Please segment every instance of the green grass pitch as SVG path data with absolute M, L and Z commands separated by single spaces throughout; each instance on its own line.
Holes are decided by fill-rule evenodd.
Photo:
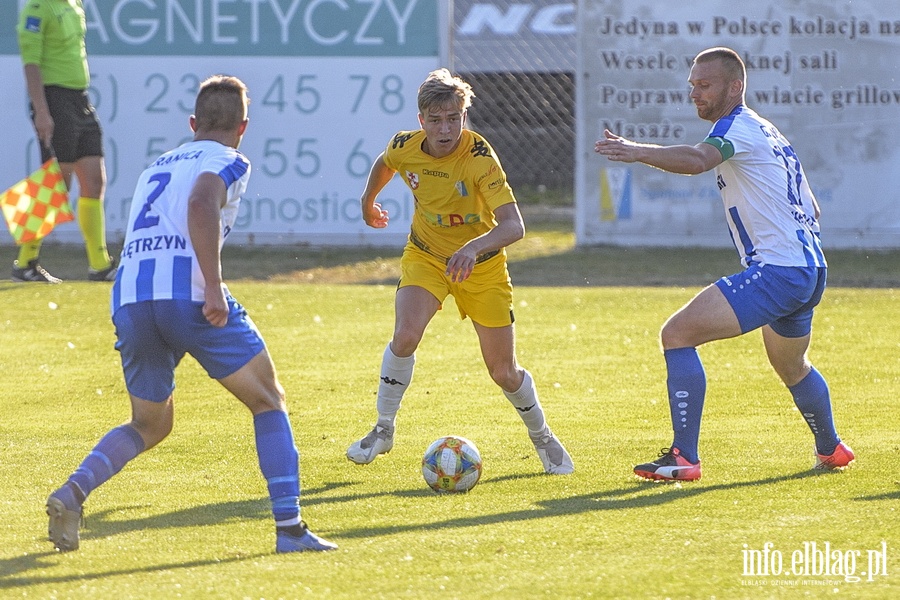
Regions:
M 250 414 L 187 357 L 177 371 L 175 430 L 171 436 L 89 497 L 80 551 L 59 555 L 47 541 L 44 501 L 108 429 L 128 419 L 128 406 L 107 307 L 109 285 L 78 282 L 52 286 L 0 284 L 0 409 L 0 597 L 5 598 L 737 598 L 900 598 L 900 473 L 900 417 L 895 413 L 900 385 L 900 300 L 889 270 L 886 287 L 831 287 L 816 314 L 810 357 L 830 383 L 839 432 L 858 454 L 857 463 L 843 473 L 812 473 L 812 435 L 766 360 L 759 333 L 706 345 L 700 351 L 709 379 L 701 445 L 703 480 L 680 484 L 641 483 L 630 474 L 632 465 L 650 458 L 671 441 L 664 366 L 657 339 L 661 322 L 713 276 L 724 274 L 715 251 L 710 264 L 658 272 L 690 283 L 646 286 L 595 286 L 613 255 L 622 274 L 641 271 L 645 254 L 612 250 L 556 256 L 551 235 L 546 249 L 513 259 L 517 326 L 519 359 L 534 375 L 550 424 L 573 456 L 577 473 L 564 477 L 545 476 L 520 420 L 484 370 L 473 329 L 449 301 L 430 326 L 418 353 L 415 378 L 400 411 L 395 449 L 366 467 L 345 459 L 344 449 L 372 425 L 379 361 L 393 325 L 392 284 L 303 285 L 295 281 L 238 279 L 229 286 L 263 331 L 285 388 L 301 461 L 303 515 L 315 531 L 341 545 L 335 553 L 277 556 L 265 485 L 256 464 Z M 449 433 L 475 440 L 485 461 L 482 481 L 467 495 L 438 495 L 427 488 L 420 471 L 421 454 L 431 441 Z M 816 574 L 809 557 L 828 548 L 828 570 Z M 391 269 L 396 257 L 364 259 Z M 226 263 L 226 276 L 253 267 Z M 540 267 L 548 285 L 533 285 Z

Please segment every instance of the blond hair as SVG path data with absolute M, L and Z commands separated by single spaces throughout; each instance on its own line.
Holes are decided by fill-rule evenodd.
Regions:
M 430 109 L 436 107 L 441 108 L 449 106 L 457 107 L 460 111 L 464 111 L 470 106 L 475 95 L 470 85 L 459 77 L 452 75 L 448 69 L 442 68 L 429 73 L 418 90 L 418 97 L 417 101 L 419 112 L 424 115 Z

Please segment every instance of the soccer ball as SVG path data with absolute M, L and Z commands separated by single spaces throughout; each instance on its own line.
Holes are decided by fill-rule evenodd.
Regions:
M 425 452 L 422 461 L 422 471 L 424 479 L 431 488 L 439 492 L 465 492 L 473 488 L 479 480 L 482 472 L 482 460 L 479 452 L 474 443 L 465 438 L 457 436 L 445 436 L 433 442 Z

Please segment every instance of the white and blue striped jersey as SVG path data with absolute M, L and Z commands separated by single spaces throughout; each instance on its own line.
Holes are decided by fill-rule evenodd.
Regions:
M 799 159 L 788 141 L 775 126 L 745 106 L 739 104 L 731 113 L 715 122 L 706 140 L 720 149 L 725 160 L 715 168 L 716 179 L 723 200 L 732 240 L 744 266 L 769 264 L 783 266 L 826 267 L 826 261 L 821 246 L 819 224 L 815 216 L 814 197 Z
M 250 162 L 236 149 L 213 141 L 191 141 L 160 156 L 139 177 L 132 200 L 124 245 L 112 294 L 111 307 L 113 314 L 122 305 L 152 300 L 178 299 L 204 302 L 204 279 L 193 249 L 188 228 L 188 199 L 199 175 L 208 172 L 218 175 L 225 183 L 227 190 L 227 202 L 221 210 L 222 242 L 230 231 L 236 219 L 241 195 L 246 189 L 250 174 Z

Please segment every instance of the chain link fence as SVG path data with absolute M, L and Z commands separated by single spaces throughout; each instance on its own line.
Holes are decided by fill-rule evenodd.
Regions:
M 571 205 L 573 200 L 575 160 L 575 68 L 576 62 L 575 3 L 493 1 L 453 0 L 449 56 L 451 69 L 472 84 L 476 98 L 469 112 L 469 126 L 486 136 L 496 151 L 518 196 Z

